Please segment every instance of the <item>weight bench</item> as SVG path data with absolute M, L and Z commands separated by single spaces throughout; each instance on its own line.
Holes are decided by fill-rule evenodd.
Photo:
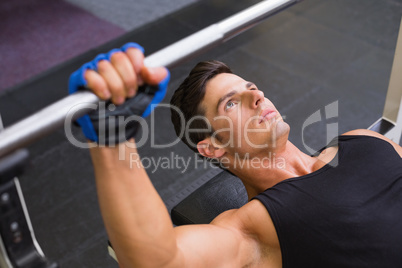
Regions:
M 232 209 L 238 208 L 247 203 L 248 199 L 246 190 L 240 179 L 228 172 L 223 170 L 201 186 L 191 194 L 172 209 L 171 214 L 172 221 L 175 225 L 194 224 L 206 224 L 211 222 L 216 216 L 225 211 Z

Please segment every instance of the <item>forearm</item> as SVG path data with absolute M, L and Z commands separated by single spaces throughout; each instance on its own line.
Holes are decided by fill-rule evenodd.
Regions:
M 105 147 L 101 148 L 97 147 L 90 150 L 94 166 L 100 207 L 107 231 L 120 263 L 124 264 L 135 264 L 139 267 L 158 266 L 172 260 L 176 253 L 176 239 L 167 209 L 156 191 L 139 161 L 137 150 L 131 145 L 122 144 L 114 148 Z M 129 162 L 137 158 L 137 162 Z

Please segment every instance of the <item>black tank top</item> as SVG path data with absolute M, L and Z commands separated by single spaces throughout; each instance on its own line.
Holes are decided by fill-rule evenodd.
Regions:
M 284 268 L 294 267 L 298 268 L 363 267 L 387 268 L 392 267 L 402 267 L 402 159 L 390 144 L 380 139 L 368 136 L 340 136 L 329 144 L 329 146 L 339 145 L 338 155 L 331 162 L 320 169 L 310 174 L 285 180 L 268 189 L 255 197 L 265 205 L 274 223 L 280 243 Z

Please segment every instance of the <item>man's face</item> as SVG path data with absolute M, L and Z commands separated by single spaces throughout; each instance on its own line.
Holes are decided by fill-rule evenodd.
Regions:
M 235 74 L 222 73 L 207 82 L 206 87 L 206 93 L 201 105 L 204 109 L 206 117 L 215 131 L 215 134 L 219 136 L 219 142 L 212 135 L 212 141 L 218 145 L 225 148 L 226 153 L 233 155 L 237 153 L 239 157 L 243 157 L 247 152 L 252 156 L 258 156 L 277 149 L 278 141 L 288 137 L 289 127 L 283 120 L 281 116 L 271 101 L 264 97 L 264 93 L 258 89 L 256 85 L 241 78 Z

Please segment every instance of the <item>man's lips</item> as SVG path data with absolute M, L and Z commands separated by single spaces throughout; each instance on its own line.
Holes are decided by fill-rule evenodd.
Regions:
M 262 111 L 259 118 L 260 118 L 259 120 L 259 124 L 261 124 L 264 120 L 267 121 L 268 121 L 273 118 L 276 117 L 277 113 L 274 109 L 270 108 L 269 108 L 262 110 Z

